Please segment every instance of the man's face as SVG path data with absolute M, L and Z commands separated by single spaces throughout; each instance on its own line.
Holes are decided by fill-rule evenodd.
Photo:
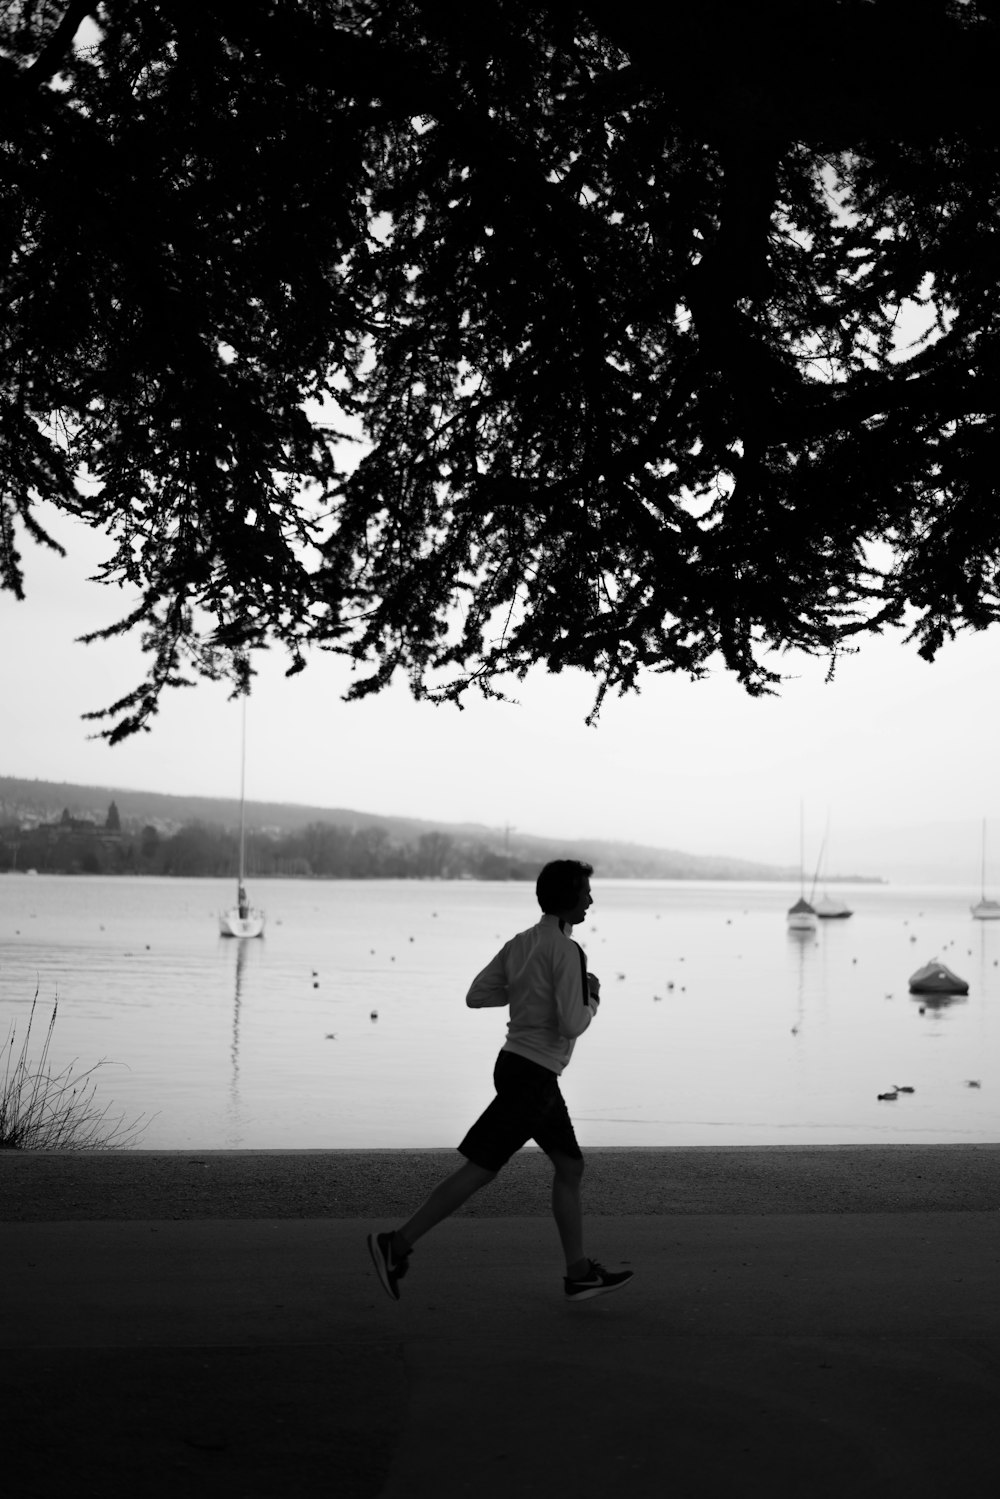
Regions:
M 575 925 L 583 921 L 589 908 L 593 903 L 589 878 L 585 878 L 577 896 L 577 903 L 565 913 L 564 919 L 571 925 Z

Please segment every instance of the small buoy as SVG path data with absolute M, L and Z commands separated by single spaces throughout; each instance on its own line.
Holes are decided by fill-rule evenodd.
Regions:
M 377 1021 L 378 1017 L 378 1011 L 373 1009 L 370 1013 L 370 1019 L 373 1021 Z
M 319 988 L 319 982 L 315 980 L 314 979 L 312 986 L 315 990 Z
M 967 1080 L 966 1085 L 967 1087 L 977 1089 L 981 1088 L 981 1084 L 980 1080 Z
M 336 1033 L 328 1033 L 325 1035 L 325 1039 L 330 1040 L 336 1040 Z

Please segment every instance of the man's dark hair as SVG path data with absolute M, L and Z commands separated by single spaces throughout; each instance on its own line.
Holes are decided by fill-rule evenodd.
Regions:
M 555 914 L 574 906 L 584 881 L 593 874 L 593 868 L 590 864 L 576 860 L 563 859 L 552 861 L 544 866 L 536 880 L 536 895 L 542 911 L 547 914 Z

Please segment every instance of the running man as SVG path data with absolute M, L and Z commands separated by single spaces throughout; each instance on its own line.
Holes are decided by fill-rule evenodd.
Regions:
M 632 1278 L 634 1271 L 611 1272 L 584 1254 L 581 1189 L 584 1160 L 557 1080 L 571 1057 L 577 1039 L 589 1027 L 599 1007 L 600 981 L 587 971 L 585 954 L 570 934 L 593 904 L 590 885 L 591 865 L 574 860 L 557 860 L 543 867 L 535 887 L 542 914 L 538 924 L 510 939 L 472 983 L 465 1002 L 472 1008 L 509 1006 L 510 1016 L 506 1039 L 493 1071 L 496 1096 L 457 1147 L 465 1162 L 436 1187 L 408 1221 L 398 1230 L 368 1235 L 368 1247 L 383 1288 L 397 1301 L 412 1249 L 420 1239 L 495 1177 L 511 1157 L 532 1138 L 553 1164 L 552 1208 L 565 1258 L 564 1294 L 570 1300 L 584 1300 L 618 1289 Z

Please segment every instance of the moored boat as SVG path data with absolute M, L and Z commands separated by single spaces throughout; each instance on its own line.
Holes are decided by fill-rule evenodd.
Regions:
M 995 900 L 987 897 L 985 892 L 986 876 L 986 818 L 982 823 L 981 860 L 981 899 L 970 908 L 973 918 L 979 920 L 1000 920 L 1000 901 Z
M 815 929 L 817 925 L 816 913 L 811 903 L 804 898 L 804 809 L 800 801 L 800 824 L 799 873 L 800 897 L 787 911 L 787 925 L 790 930 L 806 931 Z
M 817 917 L 821 919 L 841 919 L 849 917 L 853 914 L 852 909 L 843 901 L 830 896 L 824 892 L 823 896 L 813 902 L 815 912 Z
M 236 905 L 221 912 L 219 916 L 220 935 L 239 938 L 262 937 L 265 923 L 265 916 L 264 912 L 252 906 L 242 881 L 238 886 Z
M 812 905 L 802 897 L 788 910 L 787 917 L 788 928 L 795 930 L 811 930 L 815 928 L 817 923 L 817 915 Z
M 910 977 L 909 988 L 911 993 L 922 994 L 969 994 L 969 984 L 938 960 L 934 959 L 921 967 Z
M 850 917 L 853 913 L 850 907 L 842 900 L 830 896 L 825 889 L 821 897 L 816 899 L 816 888 L 820 878 L 828 848 L 829 836 L 829 816 L 820 849 L 809 898 L 817 917 L 824 920 L 833 919 L 842 919 Z
M 245 885 L 245 760 L 246 738 L 246 703 L 243 699 L 240 799 L 239 862 L 236 904 L 219 913 L 219 925 L 220 935 L 233 938 L 254 938 L 263 936 L 265 922 L 265 913 L 251 904 Z

